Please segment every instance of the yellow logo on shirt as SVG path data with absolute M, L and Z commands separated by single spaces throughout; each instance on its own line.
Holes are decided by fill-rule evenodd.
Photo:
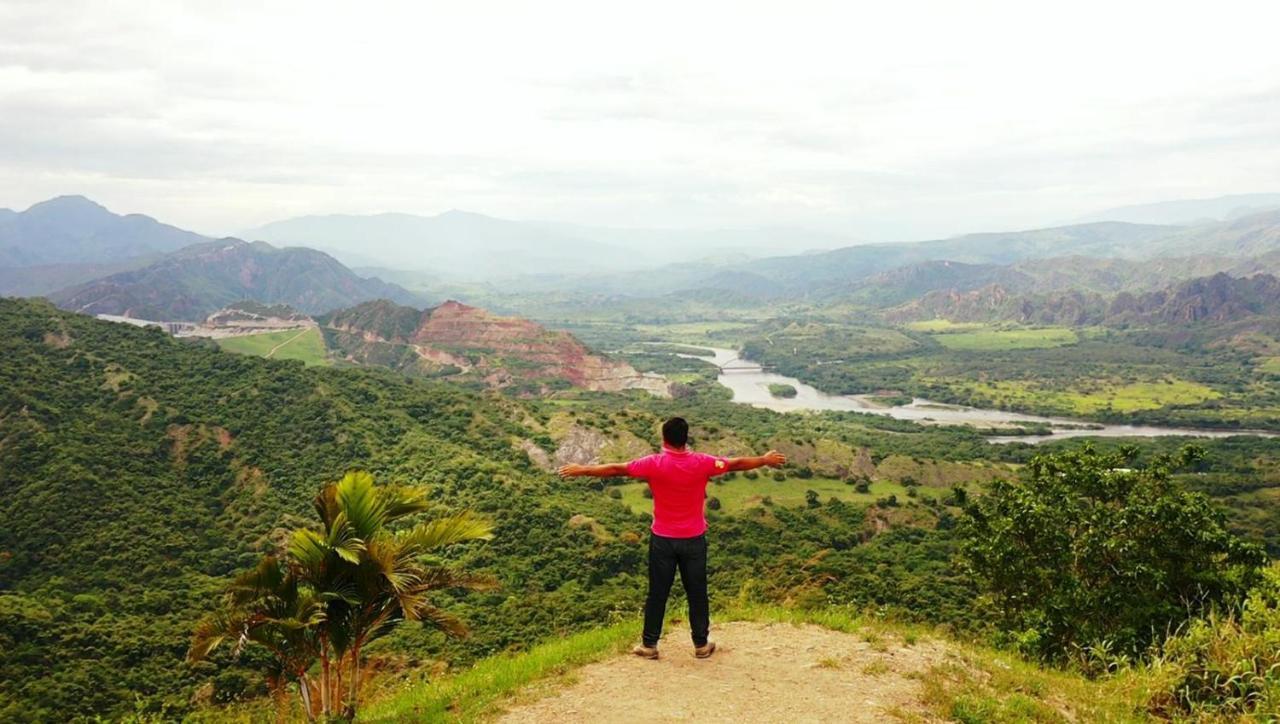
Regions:
M 715 467 L 718 469 L 724 469 L 726 466 L 725 461 L 718 459 L 715 462 Z

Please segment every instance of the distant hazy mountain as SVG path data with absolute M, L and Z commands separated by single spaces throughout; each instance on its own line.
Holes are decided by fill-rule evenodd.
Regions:
M 974 265 L 1005 265 L 1022 260 L 1077 255 L 1108 257 L 1140 257 L 1152 242 L 1180 230 L 1176 227 L 1102 222 L 1098 223 L 1026 231 L 972 234 L 943 240 L 854 246 L 825 252 L 757 260 L 741 265 L 740 269 L 764 275 L 802 296 L 829 296 L 833 290 L 851 289 L 861 281 L 880 273 L 914 264 L 943 261 Z
M 52 300 L 65 309 L 92 314 L 109 314 L 164 321 L 199 321 L 215 311 L 239 300 L 252 299 L 267 304 L 286 304 L 313 315 L 379 297 L 412 303 L 418 299 L 405 289 L 379 280 L 362 278 L 325 253 L 305 248 L 277 248 L 263 242 L 249 243 L 233 238 L 186 247 L 142 268 L 115 274 L 49 295 Z
M 635 264 L 622 249 L 527 224 L 459 211 L 451 211 L 433 217 L 401 214 L 307 216 L 273 223 L 247 231 L 244 236 L 280 244 L 305 245 L 323 249 L 361 266 L 387 266 L 406 270 L 429 269 L 438 274 L 467 279 L 502 277 L 549 270 L 577 273 L 612 267 L 629 267 Z
M 1248 215 L 1219 223 L 1188 228 L 1165 239 L 1158 246 L 1160 252 L 1167 255 L 1189 253 L 1210 253 L 1241 257 L 1254 256 L 1280 249 L 1280 209 Z
M 82 196 L 63 196 L 36 204 L 21 213 L 0 214 L 0 267 L 23 267 L 57 264 L 74 264 L 119 263 L 123 260 L 173 251 L 192 244 L 207 241 L 206 237 L 162 223 L 141 214 L 119 215 Z
M 1187 225 L 1209 221 L 1223 221 L 1280 207 L 1280 194 L 1241 194 L 1202 199 L 1178 200 L 1113 208 L 1076 219 L 1074 223 L 1084 223 L 1100 221 L 1120 221 L 1134 223 L 1175 225 Z
M 0 225 L 1 225 L 17 216 L 17 212 L 7 208 L 0 208 Z
M 357 266 L 383 266 L 405 270 L 424 269 L 459 280 L 486 280 L 537 275 L 570 275 L 604 271 L 622 271 L 653 267 L 676 261 L 703 259 L 723 263 L 785 250 L 815 247 L 829 248 L 851 242 L 848 237 L 789 229 L 705 230 L 624 229 L 541 222 L 512 221 L 456 210 L 433 216 L 398 214 L 309 216 L 276 222 L 244 232 L 246 238 L 321 248 Z
M 162 254 L 127 258 L 121 261 L 81 264 L 72 263 L 39 265 L 23 267 L 0 267 L 0 296 L 41 296 L 50 292 L 86 282 L 120 272 L 142 267 L 160 258 Z

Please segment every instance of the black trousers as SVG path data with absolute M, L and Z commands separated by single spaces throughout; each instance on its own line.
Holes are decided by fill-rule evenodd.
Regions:
M 677 568 L 688 600 L 688 616 L 694 645 L 699 647 L 707 644 L 709 628 L 709 608 L 707 578 L 707 542 L 705 534 L 692 538 L 670 538 L 651 533 L 649 544 L 649 586 L 645 607 L 643 644 L 650 647 L 656 646 L 661 636 L 667 603 Z

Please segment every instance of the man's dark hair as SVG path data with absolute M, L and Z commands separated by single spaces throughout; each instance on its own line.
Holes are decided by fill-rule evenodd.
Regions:
M 662 435 L 664 442 L 670 446 L 678 448 L 685 447 L 688 441 L 689 426 L 686 420 L 680 417 L 672 417 L 665 422 L 662 427 Z

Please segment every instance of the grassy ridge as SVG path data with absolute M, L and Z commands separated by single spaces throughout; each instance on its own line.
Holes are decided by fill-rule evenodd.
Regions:
M 491 657 L 456 675 L 432 681 L 412 682 L 384 690 L 362 713 L 361 720 L 372 722 L 427 721 L 476 721 L 494 709 L 496 703 L 533 683 L 564 673 L 573 668 L 623 652 L 636 639 L 636 622 L 628 622 L 556 639 L 519 654 Z
M 1045 670 L 1010 655 L 986 648 L 948 641 L 953 656 L 923 677 L 924 704 L 939 717 L 965 722 L 1082 721 L 1145 721 L 1140 708 L 1151 688 L 1150 676 L 1143 672 L 1122 675 L 1100 683 L 1066 672 Z M 558 677 L 580 666 L 622 653 L 635 639 L 639 622 L 631 621 L 558 639 L 518 654 L 493 657 L 455 675 L 426 682 L 408 682 L 384 688 L 372 698 L 361 719 L 375 722 L 448 720 L 466 722 L 488 719 L 516 700 L 553 691 Z M 895 637 L 907 645 L 941 636 L 926 627 L 910 626 L 864 617 L 848 608 L 798 609 L 740 603 L 716 619 L 816 625 L 857 636 L 869 641 Z

